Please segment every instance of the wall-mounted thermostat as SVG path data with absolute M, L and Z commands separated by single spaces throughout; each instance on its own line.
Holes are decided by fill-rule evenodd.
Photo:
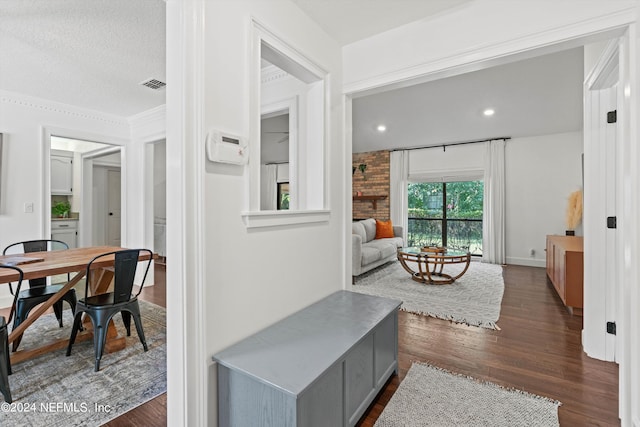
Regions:
M 205 144 L 206 148 L 207 158 L 211 161 L 215 162 L 242 165 L 247 163 L 249 154 L 247 141 L 246 138 L 233 135 L 217 130 L 211 130 L 207 135 Z

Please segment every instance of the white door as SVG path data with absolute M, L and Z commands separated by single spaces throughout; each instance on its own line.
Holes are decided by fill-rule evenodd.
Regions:
M 107 174 L 107 230 L 107 245 L 114 246 L 121 246 L 121 175 L 119 170 L 108 169 Z

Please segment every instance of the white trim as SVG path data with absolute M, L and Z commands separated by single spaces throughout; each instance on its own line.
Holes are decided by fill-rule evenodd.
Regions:
M 601 34 L 607 31 L 611 31 L 610 38 L 622 35 L 625 26 L 635 21 L 636 7 L 630 7 L 621 11 L 576 23 L 572 25 L 549 29 L 509 40 L 504 42 L 474 46 L 452 55 L 357 81 L 346 83 L 343 88 L 344 93 L 358 97 L 377 92 L 382 86 L 386 90 L 408 86 L 459 74 L 466 71 L 477 70 L 479 65 L 494 66 L 533 56 L 531 50 L 536 50 L 535 56 L 541 54 L 540 48 L 549 53 L 579 46 L 586 35 Z
M 620 42 L 617 38 L 608 43 L 593 69 L 589 73 L 585 80 L 585 85 L 587 90 L 599 90 L 611 87 L 619 80 L 619 61 L 618 59 Z
M 286 72 L 280 69 L 274 65 L 270 65 L 261 69 L 261 84 L 265 84 L 274 82 L 279 80 L 283 80 L 286 78 L 291 78 L 291 76 Z
M 167 199 L 175 202 L 167 205 L 167 257 L 171 264 L 167 271 L 167 318 L 172 320 L 167 325 L 167 394 L 173 397 L 167 400 L 167 425 L 172 426 L 208 426 L 208 387 L 210 375 L 208 358 L 205 352 L 206 347 L 204 299 L 205 249 L 203 238 L 203 198 L 204 155 L 202 121 L 204 113 L 204 95 L 200 89 L 204 86 L 204 70 L 205 2 L 193 1 L 170 1 L 166 3 L 167 25 L 167 159 L 167 175 L 172 177 L 167 182 Z
M 4 103 L 18 105 L 24 107 L 77 117 L 78 118 L 98 121 L 111 124 L 122 125 L 127 125 L 126 118 L 108 114 L 96 111 L 88 110 L 66 104 L 26 95 L 3 90 L 0 90 L 0 103 Z
M 542 259 L 529 258 L 517 257 L 506 257 L 506 264 L 509 265 L 528 266 L 533 267 L 537 267 L 546 268 L 546 260 Z
M 281 211 L 268 211 L 242 212 L 242 217 L 245 224 L 248 229 L 259 228 L 305 224 L 321 222 L 328 222 L 330 219 L 330 210 L 311 210 L 299 211 L 283 210 Z

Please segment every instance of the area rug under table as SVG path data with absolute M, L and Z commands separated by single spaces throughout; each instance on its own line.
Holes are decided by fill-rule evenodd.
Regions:
M 65 357 L 66 349 L 51 352 L 33 359 L 13 365 L 13 373 L 9 378 L 13 401 L 10 405 L 5 404 L 0 394 L 0 425 L 61 427 L 76 426 L 99 426 L 165 392 L 166 388 L 166 309 L 140 300 L 141 316 L 148 349 L 145 353 L 132 321 L 130 337 L 126 337 L 127 345 L 125 349 L 117 352 L 103 355 L 99 372 L 94 372 L 94 352 L 92 340 L 76 342 L 73 347 L 71 356 Z M 32 348 L 43 342 L 62 337 L 69 337 L 73 320 L 70 309 L 63 311 L 64 328 L 59 328 L 54 315 L 48 314 L 41 317 L 25 332 L 20 348 Z M 122 335 L 127 334 L 118 313 L 114 318 L 118 332 Z
M 493 329 L 498 329 L 496 323 L 499 318 L 501 303 L 504 291 L 504 284 L 501 265 L 472 262 L 467 272 L 452 284 L 446 285 L 432 285 L 420 283 L 412 280 L 410 275 L 398 262 L 394 261 L 358 277 L 352 291 L 395 299 L 403 301 L 402 310 L 475 326 Z M 445 266 L 445 272 L 454 275 L 457 270 L 463 268 L 462 264 Z
M 558 408 L 560 402 L 518 390 L 505 389 L 494 383 L 482 382 L 465 376 L 457 375 L 427 364 L 413 363 L 408 373 L 376 422 L 375 427 L 417 427 L 421 426 L 438 427 L 488 426 L 493 427 L 559 427 Z

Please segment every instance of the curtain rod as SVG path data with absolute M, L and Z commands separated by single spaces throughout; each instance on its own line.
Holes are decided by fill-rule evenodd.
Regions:
M 290 162 L 288 161 L 282 161 L 278 162 L 271 162 L 265 163 L 262 165 L 272 165 L 287 164 Z
M 480 140 L 467 141 L 459 142 L 446 143 L 433 145 L 416 147 L 398 148 L 389 151 L 403 151 L 407 150 L 407 151 L 420 149 L 433 148 L 443 148 L 446 152 L 446 147 L 451 146 L 463 145 L 493 141 L 494 140 L 502 140 L 506 141 L 511 139 L 511 137 L 500 137 L 496 138 L 492 138 Z

